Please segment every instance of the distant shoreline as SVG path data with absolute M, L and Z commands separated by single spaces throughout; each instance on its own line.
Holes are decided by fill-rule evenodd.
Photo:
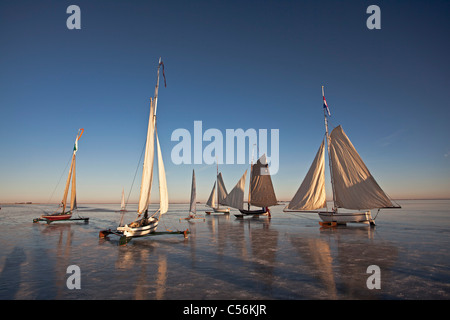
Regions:
M 0 207 L 2 205 L 57 205 L 60 203 L 49 203 L 37 202 L 27 201 L 25 202 L 8 202 L 0 203 Z M 394 199 L 395 201 L 414 200 L 450 200 L 450 198 L 405 198 L 401 199 Z M 119 204 L 120 206 L 120 203 L 112 202 L 81 202 L 83 203 L 78 203 L 79 205 L 94 204 Z M 278 201 L 278 205 L 288 204 L 290 200 L 285 200 L 283 201 Z M 189 202 L 171 202 L 168 204 L 189 204 Z M 137 203 L 129 203 L 129 205 L 136 205 L 139 203 L 135 202 Z M 197 204 L 204 204 L 204 202 L 197 202 Z M 331 200 L 326 200 L 329 201 L 333 201 Z

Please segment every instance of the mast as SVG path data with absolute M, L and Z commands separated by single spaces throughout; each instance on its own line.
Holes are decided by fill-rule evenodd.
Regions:
M 330 138 L 328 130 L 327 111 L 326 101 L 324 95 L 324 86 L 322 86 L 322 92 L 324 108 L 323 107 L 324 114 L 324 118 L 326 133 L 327 148 L 329 161 L 330 173 L 332 189 L 333 201 L 333 209 L 335 209 L 334 207 L 336 202 L 335 201 L 335 193 L 334 184 L 333 173 L 331 157 L 330 150 Z
M 192 178 L 191 191 L 190 205 L 189 212 L 195 214 L 196 214 L 196 186 L 195 171 L 193 170 Z
M 248 199 L 248 210 L 250 210 L 251 193 L 251 186 L 252 176 L 253 160 L 254 152 L 254 148 L 256 144 L 253 144 L 252 151 L 251 165 L 250 170 L 250 178 Z
M 154 101 L 154 114 L 156 117 L 157 105 L 158 91 L 159 87 L 159 83 L 160 67 L 162 65 L 162 61 L 160 56 L 159 61 L 159 63 L 157 71 L 157 79 L 155 88 Z
M 72 157 L 71 163 L 69 171 L 68 176 L 66 183 L 65 189 L 62 202 L 62 214 L 64 214 L 66 207 L 68 192 L 71 180 L 72 172 L 75 159 L 75 152 Z
M 220 193 L 219 182 L 219 178 L 218 163 L 218 159 L 216 155 L 216 174 L 217 190 L 217 208 L 218 210 L 220 206 L 219 191 Z
M 78 141 L 81 137 L 84 131 L 84 129 L 82 128 L 78 130 L 78 131 L 74 145 L 72 158 L 65 189 L 62 202 L 63 209 L 62 213 L 64 213 L 66 207 L 68 192 L 70 184 L 71 179 L 72 179 L 71 202 L 71 207 L 70 211 L 71 211 L 76 208 L 76 193 L 75 170 L 75 165 L 76 153 L 78 149 Z
M 154 98 L 150 98 L 150 110 L 148 126 L 144 160 L 143 171 L 141 183 L 141 189 L 139 198 L 138 209 L 138 215 L 148 211 L 148 205 L 150 201 L 150 195 L 152 186 L 155 145 L 156 116 L 157 101 L 159 85 L 159 80 L 160 68 L 163 63 L 160 56 L 157 72 L 157 81 L 156 81 Z
M 73 167 L 72 171 L 72 175 L 71 194 L 71 198 L 70 211 L 72 211 L 77 208 L 76 195 L 76 158 L 74 155 L 73 159 L 73 163 L 72 167 Z

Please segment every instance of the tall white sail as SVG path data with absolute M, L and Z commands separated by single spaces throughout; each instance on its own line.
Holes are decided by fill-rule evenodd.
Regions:
M 142 214 L 148 207 L 150 200 L 150 196 L 152 184 L 153 176 L 154 150 L 154 126 L 155 122 L 154 118 L 154 104 L 153 99 L 150 99 L 150 114 L 149 116 L 148 127 L 144 159 L 143 170 L 142 176 L 140 193 L 138 205 L 138 214 Z
M 388 207 L 394 207 L 391 201 L 380 187 L 371 174 L 342 128 L 338 126 L 330 133 L 330 151 L 332 166 L 332 176 L 334 185 L 335 197 L 335 206 L 348 209 L 368 209 Z
M 222 174 L 220 172 L 217 177 L 217 185 L 218 199 L 218 203 L 221 204 L 226 197 L 227 196 L 227 192 L 222 178 Z
M 168 210 L 169 203 L 166 177 L 161 148 L 156 128 L 156 111 L 159 82 L 159 71 L 161 66 L 164 66 L 160 57 L 158 68 L 154 99 L 150 98 L 150 109 L 147 132 L 140 192 L 138 205 L 138 218 L 131 223 L 122 226 L 122 217 L 117 231 L 124 234 L 121 236 L 127 238 L 138 236 L 143 236 L 156 231 L 159 219 L 155 216 L 159 211 L 159 216 L 166 213 Z M 148 213 L 148 209 L 150 201 L 151 191 L 153 180 L 153 173 L 155 157 L 155 147 L 156 149 L 158 165 L 159 197 L 160 206 L 157 211 L 150 215 Z M 103 236 L 112 232 L 104 230 L 100 232 Z M 144 215 L 139 219 L 140 214 Z M 156 148 L 155 145 L 155 136 L 156 138 Z
M 196 183 L 195 176 L 195 172 L 193 169 L 192 179 L 191 192 L 190 205 L 189 212 L 196 213 Z
M 208 199 L 206 203 L 206 205 L 212 208 L 215 206 L 215 194 L 216 182 L 214 182 L 213 188 Z
M 247 169 L 233 189 L 230 192 L 223 201 L 222 204 L 225 205 L 238 209 L 243 209 L 244 197 L 244 192 Z
M 323 140 L 322 143 L 308 172 L 298 190 L 286 208 L 290 210 L 313 210 L 326 207 L 325 178 L 325 145 Z
M 166 213 L 168 210 L 169 202 L 168 195 L 167 184 L 164 165 L 158 136 L 156 133 L 157 146 L 158 162 L 158 172 L 159 182 L 160 204 L 160 215 Z
M 265 154 L 252 166 L 252 169 L 250 183 L 250 204 L 255 206 L 262 207 L 266 207 L 276 205 L 277 201 L 274 190 Z

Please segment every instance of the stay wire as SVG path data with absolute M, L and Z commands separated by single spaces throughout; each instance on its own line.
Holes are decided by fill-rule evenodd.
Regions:
M 54 194 L 60 183 L 62 178 L 65 173 L 70 162 L 71 162 L 72 157 L 71 155 L 63 171 L 62 172 L 56 185 L 47 202 L 47 204 L 50 204 L 50 202 L 52 199 Z
M 127 197 L 126 203 L 125 204 L 125 208 L 128 205 L 129 199 L 131 195 L 134 184 L 139 168 L 145 150 L 146 142 L 145 142 L 143 146 L 139 160 L 137 165 L 133 179 L 129 193 Z

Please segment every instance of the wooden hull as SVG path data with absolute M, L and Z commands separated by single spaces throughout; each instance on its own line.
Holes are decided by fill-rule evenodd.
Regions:
M 58 221 L 83 221 L 87 224 L 89 222 L 89 218 L 81 218 L 83 217 L 76 218 L 72 218 L 72 212 L 64 214 L 43 215 L 39 218 L 37 218 L 33 219 L 33 223 L 44 222 L 48 224 Z
M 363 223 L 370 224 L 374 225 L 374 221 L 369 210 L 364 212 L 345 212 L 341 213 L 327 212 L 319 212 L 319 217 L 325 222 L 336 222 L 337 224 L 356 223 Z
M 41 218 L 44 219 L 51 221 L 67 220 L 71 218 L 72 216 L 71 212 L 70 214 L 66 214 L 52 215 L 42 215 Z
M 152 217 L 147 219 L 148 220 L 146 224 L 142 226 L 133 226 L 133 224 L 127 225 L 123 227 L 118 227 L 117 230 L 123 232 L 123 235 L 127 237 L 137 237 L 147 235 L 156 231 L 158 223 L 158 219 Z

